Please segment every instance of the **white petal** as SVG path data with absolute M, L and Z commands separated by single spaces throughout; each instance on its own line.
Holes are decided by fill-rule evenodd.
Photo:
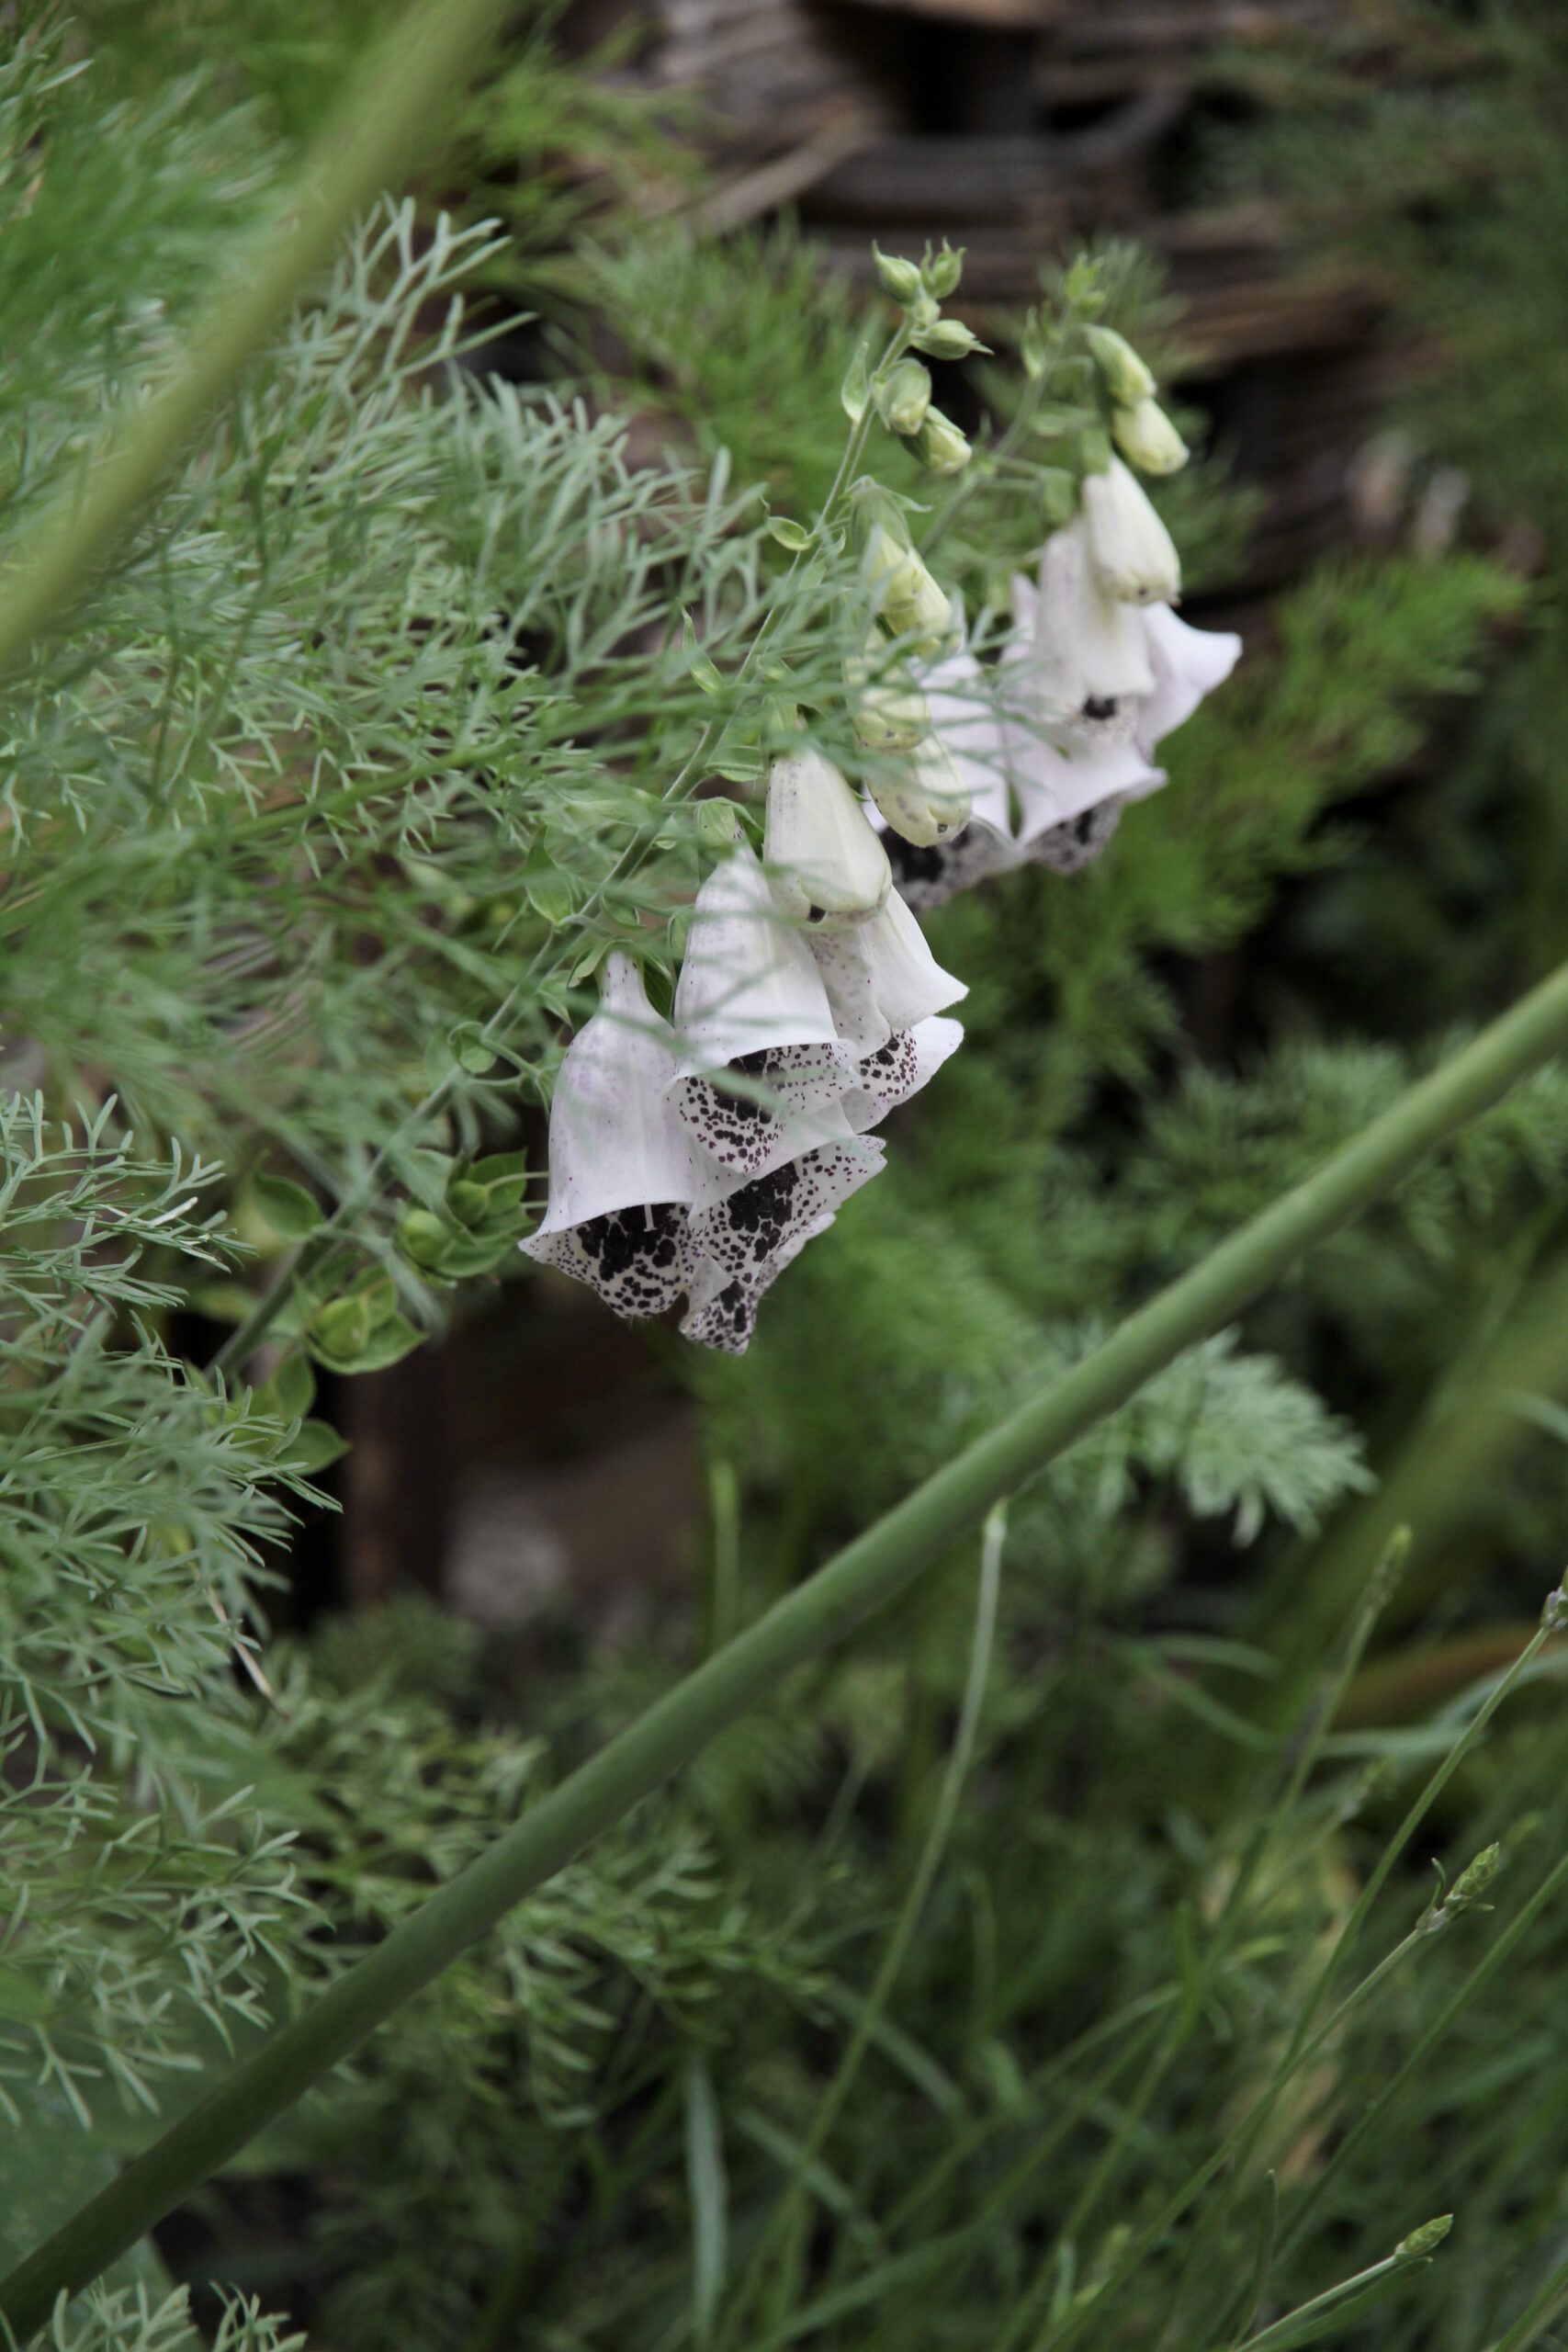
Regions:
M 764 1293 L 809 1242 L 834 1222 L 830 1212 L 813 1221 L 777 1251 L 759 1278 L 743 1280 L 730 1276 L 711 1259 L 705 1259 L 692 1289 L 689 1311 L 679 1327 L 682 1335 L 697 1343 L 736 1355 L 744 1353 L 753 1332 L 759 1305 Z
M 890 1035 L 908 1028 L 965 997 L 968 989 L 938 965 L 912 913 L 896 890 L 876 918 L 832 945 L 844 955 L 834 966 L 833 990 L 844 1014 L 846 1033 L 861 1051 L 875 1050 Z M 865 1012 L 868 997 L 877 1019 L 873 1023 Z M 859 968 L 848 961 L 858 957 Z
M 1242 638 L 1232 632 L 1202 631 L 1187 625 L 1164 605 L 1153 605 L 1140 615 L 1154 670 L 1154 692 L 1138 715 L 1137 741 L 1150 753 L 1161 738 L 1181 725 L 1193 712 L 1204 696 L 1229 677 L 1242 650 Z
M 685 1204 L 666 1203 L 608 1212 L 552 1234 L 536 1233 L 520 1245 L 526 1254 L 591 1285 L 617 1316 L 630 1319 L 661 1314 L 691 1283 L 694 1266 Z
M 1035 600 L 1033 656 L 1015 670 L 1022 707 L 1046 721 L 1126 737 L 1132 735 L 1134 700 L 1153 693 L 1155 680 L 1147 641 L 1137 612 L 1105 594 L 1090 568 L 1085 523 L 1081 517 L 1048 537 L 1043 552 L 1039 597 Z
M 687 1081 L 676 1089 L 675 1099 L 693 1149 L 695 1177 L 692 1205 L 694 1212 L 718 1202 L 741 1186 L 819 1147 L 846 1137 L 851 1132 L 840 1105 L 844 1087 L 854 1082 L 860 1057 L 853 1043 L 838 1043 L 831 1093 L 793 1107 L 781 1102 L 775 1112 L 712 1088 L 706 1080 Z
M 1044 737 L 1018 727 L 1012 781 L 1021 804 L 1020 848 L 1029 845 L 1043 832 L 1077 817 L 1109 798 L 1144 795 L 1163 781 L 1133 742 L 1083 745 L 1069 752 L 1058 748 Z
M 816 749 L 807 746 L 773 760 L 768 782 L 764 849 L 775 900 L 787 913 L 816 922 L 855 922 L 874 913 L 891 887 L 886 854 L 840 771 Z
M 539 1241 L 608 1213 L 648 1204 L 691 1201 L 696 1189 L 693 1164 L 667 1092 L 678 1069 L 675 1033 L 649 1007 L 638 969 L 627 956 L 615 952 L 607 960 L 599 1010 L 573 1040 L 563 1059 L 552 1100 L 549 1134 L 550 1185 L 547 1212 L 531 1241 Z
M 757 1178 L 692 1217 L 693 1246 L 731 1277 L 752 1286 L 766 1277 L 781 1253 L 804 1238 L 883 1166 L 884 1148 L 875 1138 L 852 1137 L 825 1145 Z
M 865 1132 L 922 1088 L 962 1043 L 964 1031 L 960 1022 L 933 1016 L 894 1036 L 876 1052 L 862 1059 L 859 1086 L 845 1093 L 842 1108 L 851 1125 L 858 1134 Z
M 825 991 L 805 939 L 782 915 L 771 894 L 763 869 L 748 845 L 740 844 L 715 871 L 699 891 L 675 998 L 674 1015 L 687 1072 L 702 1075 L 758 1053 L 807 1045 L 831 1046 L 836 1035 Z
M 1120 602 L 1141 605 L 1169 601 L 1180 592 L 1180 562 L 1169 534 L 1140 484 L 1121 459 L 1112 457 L 1108 471 L 1086 475 L 1082 487 L 1083 519 L 1093 572 L 1103 592 Z
M 982 665 L 965 650 L 931 667 L 922 677 L 933 732 L 948 752 L 961 783 L 972 797 L 974 817 L 1004 833 L 1011 831 L 1008 786 L 1007 730 L 995 689 Z

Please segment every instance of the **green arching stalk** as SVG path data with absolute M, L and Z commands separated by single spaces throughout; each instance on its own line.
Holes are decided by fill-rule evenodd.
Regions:
M 909 1884 L 873 1984 L 833 2076 L 818 2103 L 792 2175 L 761 2237 L 732 2306 L 732 2324 L 743 2320 L 776 2252 L 780 2261 L 774 2298 L 786 2295 L 809 2174 L 834 2128 L 903 1966 L 946 1848 L 974 1754 L 992 1653 L 1006 1525 L 1006 1503 L 996 1506 L 985 1523 L 974 1640 L 960 1716 L 936 1808 Z M 784 2314 L 781 2307 L 766 2313 L 767 2324 L 776 2325 Z
M 479 59 L 505 12 L 504 0 L 423 0 L 359 75 L 318 137 L 292 189 L 232 260 L 228 286 L 158 391 L 111 431 L 87 474 L 64 487 L 29 537 L 31 549 L 0 588 L 0 675 L 16 670 L 31 646 L 87 584 L 201 429 L 237 387 L 245 369 L 302 293 L 329 264 L 344 231 L 402 174 Z
M 1184 1351 L 1221 1329 L 1309 1250 L 1387 1193 L 1432 1151 L 1568 1042 L 1568 967 L 1563 966 L 1300 1183 L 1122 1323 L 1102 1344 L 970 1445 L 606 1746 L 208 2095 L 0 2284 L 0 2312 L 18 2340 L 43 2325 L 59 2292 L 79 2290 L 539 1885 L 694 1757 L 721 1730 L 761 1701 L 796 1666 L 825 1652 L 907 1587 L 957 1539 Z

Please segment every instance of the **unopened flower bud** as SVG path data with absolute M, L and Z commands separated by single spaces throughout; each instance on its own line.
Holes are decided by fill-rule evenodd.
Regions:
M 1454 2217 L 1451 2213 L 1437 2217 L 1421 2225 L 1399 2242 L 1394 2251 L 1394 2260 L 1402 2262 L 1425 2258 L 1430 2256 L 1450 2232 Z
M 1082 487 L 1082 505 L 1092 570 L 1102 592 L 1118 602 L 1144 605 L 1169 601 L 1180 592 L 1180 567 L 1174 543 L 1140 485 L 1121 461 L 1113 458 L 1106 472 L 1086 474 Z
M 927 658 L 943 649 L 951 629 L 950 601 L 917 553 L 881 521 L 873 524 L 863 555 L 862 574 L 882 620 L 897 636 L 918 633 L 917 651 Z
M 944 236 L 942 252 L 934 257 L 928 257 L 922 267 L 921 275 L 927 290 L 940 300 L 947 299 L 957 289 L 961 277 L 964 248 L 953 252 Z
M 845 658 L 845 675 L 852 695 L 852 723 L 858 741 L 867 749 L 880 751 L 908 751 L 930 731 L 930 712 L 924 695 L 910 683 L 886 678 L 873 682 L 874 673 L 886 649 L 886 641 L 874 628 L 868 636 L 863 652 Z
M 929 372 L 917 359 L 905 358 L 895 367 L 884 389 L 881 411 L 891 431 L 907 437 L 919 433 L 931 403 L 931 383 Z
M 1497 1871 L 1501 1860 L 1501 1847 L 1495 1840 L 1475 1856 L 1448 1893 L 1443 1907 L 1451 1913 L 1466 1907 L 1477 1900 Z
M 882 254 L 874 242 L 872 249 L 877 274 L 883 288 L 896 302 L 907 307 L 918 300 L 923 292 L 919 266 L 908 259 Z
M 959 321 L 939 317 L 928 324 L 917 324 L 910 339 L 917 348 L 942 360 L 962 359 L 974 352 L 987 349 L 965 325 Z
M 939 410 L 929 406 L 915 443 L 916 454 L 929 469 L 941 476 L 958 473 L 968 464 L 973 454 L 971 445 L 960 430 Z
M 915 748 L 906 769 L 867 778 L 872 798 L 890 829 L 913 845 L 926 848 L 953 837 L 969 822 L 973 798 L 958 775 L 950 753 L 936 734 L 930 734 Z
M 1146 400 L 1132 407 L 1116 408 L 1112 421 L 1112 434 L 1124 457 L 1141 470 L 1157 476 L 1174 473 L 1186 465 L 1190 453 L 1173 424 L 1155 400 Z
M 774 760 L 769 777 L 763 852 L 776 900 L 784 910 L 813 923 L 839 929 L 869 920 L 883 906 L 892 881 L 886 852 L 839 769 L 809 745 Z
M 1152 397 L 1156 389 L 1155 379 L 1145 362 L 1122 335 L 1108 328 L 1090 326 L 1085 331 L 1089 348 L 1113 401 L 1120 405 L 1134 406 Z

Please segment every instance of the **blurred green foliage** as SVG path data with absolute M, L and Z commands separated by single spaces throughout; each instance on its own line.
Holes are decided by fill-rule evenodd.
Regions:
M 985 1614 L 972 1546 L 842 1655 L 803 1673 L 257 2144 L 194 2215 L 193 2274 L 308 2308 L 321 2343 L 1061 2352 L 1082 2335 L 1165 2351 L 1342 2333 L 1382 2351 L 1482 2352 L 1562 2258 L 1568 2179 L 1568 1745 L 1557 1651 L 1396 1839 L 1424 1774 L 1472 1736 L 1517 1626 L 1565 1553 L 1562 1444 L 1549 1350 L 1507 1374 L 1562 1245 L 1568 1093 L 1551 1072 L 1478 1124 L 1246 1324 L 1176 1367 L 1011 1507 L 994 1649 L 961 1801 L 886 2008 L 868 2013 L 880 1952 L 916 1882 Z M 686 1365 L 748 1614 L 1382 1106 L 1410 1075 L 1561 949 L 1564 426 L 1559 254 L 1568 230 L 1561 30 L 1549 12 L 1390 11 L 1377 72 L 1341 46 L 1276 62 L 1269 119 L 1217 153 L 1224 184 L 1349 195 L 1451 362 L 1412 400 L 1424 450 L 1465 464 L 1478 485 L 1472 545 L 1422 561 L 1396 548 L 1334 562 L 1292 590 L 1229 686 L 1167 746 L 1170 777 L 1087 875 L 1013 876 L 943 910 L 932 943 L 970 982 L 968 1045 L 899 1125 L 895 1164 L 773 1294 L 751 1354 Z M 136 920 L 105 946 L 73 889 L 11 937 L 11 1042 L 42 1046 L 57 1091 L 116 1076 L 139 1116 L 231 1151 L 281 1145 L 329 1191 L 417 1093 L 430 1046 L 517 987 L 559 913 L 599 880 L 596 827 L 634 822 L 701 707 L 682 663 L 613 650 L 663 609 L 646 540 L 755 613 L 768 573 L 744 491 L 808 516 L 837 458 L 838 384 L 863 327 L 781 234 L 697 245 L 664 232 L 572 260 L 631 358 L 616 395 L 733 477 L 628 467 L 613 429 L 501 394 L 436 407 L 355 340 L 372 271 L 347 272 L 246 413 L 258 425 L 105 592 L 122 643 L 186 649 L 162 672 L 100 649 L 46 673 L 49 728 L 12 787 L 20 887 L 49 888 L 69 825 L 100 863 L 96 902 Z M 116 1220 L 117 1255 L 71 1240 L 6 1291 L 5 1804 L 9 1884 L 49 1882 L 0 1942 L 9 2184 L 76 2099 L 94 2113 L 99 2171 L 182 2073 L 283 2012 L 670 1679 L 702 1640 L 700 1596 L 644 1655 L 490 1653 L 427 1603 L 327 1627 L 310 1647 L 273 1647 L 270 1705 L 231 1666 L 235 1620 L 259 1634 L 256 1553 L 298 1490 L 288 1424 L 245 1426 L 157 1346 L 102 1346 L 109 1317 L 162 1317 L 214 1244 L 161 1154 L 31 1140 L 19 1109 L 7 1156 L 56 1221 Z M 89 7 L 116 78 L 56 119 L 45 197 L 0 238 L 7 414 L 49 390 L 62 447 L 201 284 L 206 258 L 386 9 Z M 1415 1561 L 1390 1604 L 1378 1702 L 1337 1713 L 1357 1661 L 1338 1566 L 1373 1509 L 1369 1476 L 1453 1449 L 1479 1411 L 1512 1418 L 1517 1445 L 1458 1497 L 1415 1488 Z M 604 122 L 601 97 L 536 54 L 477 104 L 468 160 L 525 159 Z M 309 713 L 320 764 L 308 821 L 262 797 L 224 899 L 198 823 L 226 777 L 298 777 L 293 731 Z M 1039 518 L 976 499 L 945 561 L 978 607 L 1038 539 Z M 1214 590 L 1248 505 L 1214 458 L 1172 510 Z M 61 2342 L 140 2352 L 185 2342 L 130 2287 L 62 2323 Z M 294 956 L 317 1060 L 231 1051 Z M 1285 2315 L 1453 2210 L 1430 2268 L 1416 2255 L 1293 2332 Z M 1452 1877 L 1500 1838 L 1487 1910 L 1426 1918 L 1430 1856 Z M 312 488 L 264 548 L 258 446 Z M 519 171 L 508 216 L 547 244 L 569 217 L 544 179 Z M 1116 322 L 1158 347 L 1156 284 L 1123 254 Z M 1537 586 L 1499 564 L 1496 536 L 1517 508 L 1544 535 Z M 143 1511 L 105 1503 L 95 1432 L 130 1449 Z M 387 332 L 441 276 L 390 245 Z M 858 2024 L 867 2046 L 819 2147 L 813 2119 Z M 97 1838 L 94 1868 L 62 1874 L 44 1848 L 62 1824 Z M 296 627 L 297 604 L 370 649 L 357 670 Z M 50 472 L 14 434 L 6 467 L 17 513 Z M 535 1008 L 535 1051 L 576 1004 L 570 976 Z M 157 97 L 173 65 L 213 65 L 207 92 Z M 617 756 L 584 751 L 572 697 L 593 707 Z M 506 664 L 489 622 L 496 602 L 527 613 Z M 237 2306 L 220 2345 L 276 2341 Z M 472 1072 L 474 1140 L 503 1112 Z

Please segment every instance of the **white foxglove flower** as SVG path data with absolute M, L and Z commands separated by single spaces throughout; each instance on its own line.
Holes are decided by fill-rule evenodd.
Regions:
M 1175 545 L 1143 488 L 1122 462 L 1112 456 L 1107 471 L 1087 473 L 1082 485 L 1082 513 L 1094 576 L 1106 595 L 1122 604 L 1168 603 L 1180 593 L 1180 566 Z
M 835 939 L 813 939 L 812 945 L 840 1035 L 859 1059 L 879 1049 L 890 1038 L 963 1000 L 968 988 L 938 964 L 912 912 L 896 889 L 874 922 Z
M 761 866 L 748 844 L 739 843 L 698 892 L 673 1010 L 682 1058 L 671 1085 L 671 1100 L 697 1157 L 697 1197 L 764 1172 L 821 1139 L 810 1122 L 830 1108 L 850 1080 L 855 1057 L 838 1036 L 822 979 L 806 940 L 776 906 Z M 761 1090 L 763 1098 L 723 1085 L 728 1072 Z
M 1163 605 L 1113 607 L 1100 592 L 1088 565 L 1081 519 L 1051 536 L 1043 553 L 1039 591 L 1023 576 L 1013 577 L 1013 628 L 998 664 L 987 671 L 965 650 L 929 670 L 922 678 L 933 721 L 974 797 L 974 816 L 963 834 L 951 843 L 911 849 L 891 834 L 886 836 L 898 893 L 917 910 L 936 907 L 962 889 L 1023 861 L 1040 861 L 1065 874 L 1089 863 L 1111 838 L 1124 806 L 1161 786 L 1164 774 L 1152 763 L 1155 748 L 1229 674 L 1242 649 L 1238 636 L 1191 628 Z
M 1149 474 L 1163 476 L 1179 471 L 1187 464 L 1190 453 L 1175 425 L 1153 398 L 1114 410 L 1111 431 L 1118 447 L 1131 464 Z
M 877 911 L 888 893 L 891 878 L 886 852 L 840 770 L 816 749 L 807 746 L 773 761 L 767 790 L 764 856 L 771 870 L 773 897 L 786 913 L 834 928 L 867 920 Z
M 688 1206 L 697 1192 L 693 1160 L 668 1093 L 680 1065 L 673 1031 L 649 1007 L 638 970 L 629 958 L 617 952 L 607 958 L 599 1010 L 572 1041 L 563 1059 L 552 1100 L 549 1134 L 550 1188 L 547 1214 L 536 1231 L 519 1245 L 527 1255 L 590 1283 L 616 1313 L 626 1317 L 656 1315 L 670 1306 L 690 1279 L 694 1264 L 688 1236 Z

